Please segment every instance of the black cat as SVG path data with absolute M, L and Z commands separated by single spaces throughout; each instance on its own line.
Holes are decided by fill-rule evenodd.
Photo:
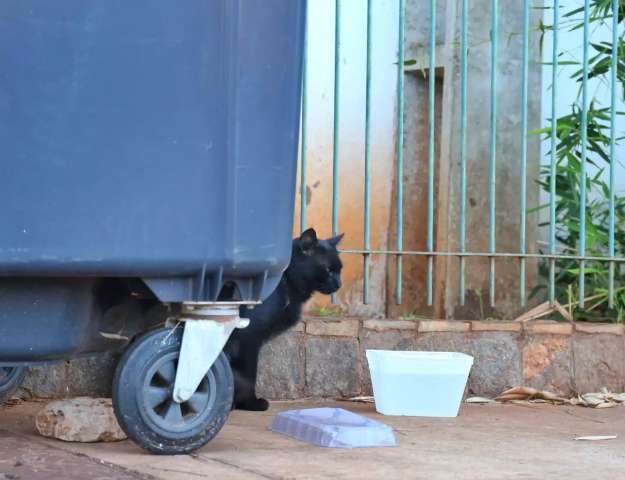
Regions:
M 251 319 L 248 328 L 235 330 L 224 349 L 230 360 L 235 378 L 235 391 L 234 408 L 245 410 L 260 411 L 267 410 L 269 404 L 267 400 L 256 397 L 255 389 L 259 351 L 264 343 L 292 327 L 299 321 L 304 303 L 316 292 L 331 294 L 337 291 L 341 286 L 340 276 L 342 264 L 336 247 L 342 239 L 343 235 L 324 240 L 318 240 L 314 229 L 307 229 L 300 237 L 293 240 L 291 261 L 275 291 L 260 305 L 252 309 L 242 307 L 240 317 Z

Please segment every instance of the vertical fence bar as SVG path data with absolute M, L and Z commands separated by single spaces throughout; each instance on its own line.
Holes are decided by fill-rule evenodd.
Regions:
M 460 184 L 460 217 L 459 248 L 461 253 L 466 253 L 466 198 L 467 182 L 466 147 L 467 113 L 467 87 L 468 65 L 468 0 L 462 0 L 461 27 L 461 81 L 460 104 L 460 154 L 461 174 Z M 459 284 L 460 298 L 460 304 L 464 307 L 466 298 L 465 289 L 465 257 L 461 255 L 460 260 Z
M 583 257 L 586 253 L 586 199 L 587 195 L 586 182 L 587 146 L 588 84 L 589 52 L 589 4 L 590 0 L 584 0 L 584 7 L 583 34 L 583 54 L 582 77 L 582 97 L 581 120 L 581 158 L 580 181 L 579 236 L 579 255 Z M 582 259 L 579 266 L 579 306 L 584 309 L 585 303 L 585 273 L 586 261 Z
M 335 0 L 335 47 L 334 70 L 334 91 L 333 134 L 332 186 L 332 236 L 338 235 L 339 223 L 339 150 L 340 134 L 339 130 L 340 112 L 340 87 L 341 35 L 341 0 Z M 336 295 L 334 292 L 331 297 L 332 303 L 336 303 Z
M 307 119 L 308 97 L 307 81 L 308 61 L 308 38 L 309 34 L 308 27 L 308 16 L 307 14 L 306 25 L 306 29 L 304 42 L 303 63 L 302 86 L 301 121 L 300 168 L 300 233 L 306 229 L 307 221 L 307 130 Z
M 334 97 L 333 130 L 333 146 L 332 179 L 332 235 L 338 235 L 339 191 L 339 144 L 340 96 L 340 78 L 341 34 L 340 20 L 341 18 L 341 0 L 335 0 L 335 47 L 334 70 Z
M 496 153 L 497 93 L 497 54 L 498 20 L 498 0 L 491 0 L 491 64 L 490 87 L 490 147 L 489 170 L 489 253 L 495 253 L 496 247 Z M 495 305 L 495 258 L 490 256 L 489 294 L 491 307 Z
M 427 248 L 429 252 L 433 252 L 434 246 L 434 178 L 435 154 L 435 107 L 436 85 L 435 69 L 436 67 L 436 0 L 430 0 L 430 10 L 431 14 L 430 23 L 429 56 L 429 87 L 428 110 L 429 129 L 428 150 L 428 205 Z M 433 256 L 427 256 L 427 305 L 431 306 L 433 302 Z
M 396 169 L 397 173 L 396 182 L 396 248 L 400 253 L 403 249 L 403 185 L 404 163 L 403 155 L 404 141 L 404 70 L 405 52 L 404 48 L 405 28 L 405 0 L 399 0 L 398 48 L 397 97 L 397 164 Z M 402 303 L 402 277 L 403 255 L 397 255 L 396 262 L 395 298 L 398 305 Z
M 370 137 L 371 121 L 370 122 L 371 112 L 371 46 L 372 0 L 367 0 L 366 52 L 366 94 L 365 117 L 365 167 L 364 178 L 365 182 L 364 189 L 364 248 L 365 252 L 363 256 L 363 304 L 369 304 L 369 278 L 370 256 L 369 250 L 371 249 L 370 240 L 370 228 L 371 214 L 370 210 L 371 170 L 371 141 Z
M 616 113 L 617 91 L 618 46 L 619 42 L 618 34 L 619 0 L 612 0 L 612 42 L 611 71 L 611 104 L 610 127 L 610 156 L 609 189 L 610 194 L 609 203 L 609 256 L 614 259 L 615 253 L 615 186 L 616 164 L 615 139 L 616 137 Z M 609 266 L 609 279 L 608 294 L 609 308 L 614 308 L 614 287 L 615 265 L 615 261 L 610 261 Z
M 550 150 L 550 183 L 549 187 L 550 191 L 549 213 L 549 250 L 551 255 L 556 255 L 556 176 L 557 172 L 556 168 L 557 162 L 557 97 L 558 51 L 559 21 L 559 0 L 554 0 L 553 13 L 552 64 L 551 127 Z M 555 269 L 556 263 L 555 258 L 550 258 L 549 263 L 549 300 L 552 305 L 555 301 Z
M 529 0 L 524 0 L 523 5 L 523 46 L 522 69 L 521 105 L 520 170 L 520 203 L 519 250 L 522 255 L 526 254 L 526 229 L 527 207 L 527 174 L 526 170 L 527 162 L 527 142 L 528 108 L 527 104 L 528 88 L 528 69 L 529 47 Z M 520 300 L 521 306 L 525 306 L 526 302 L 526 259 L 522 257 L 520 261 Z

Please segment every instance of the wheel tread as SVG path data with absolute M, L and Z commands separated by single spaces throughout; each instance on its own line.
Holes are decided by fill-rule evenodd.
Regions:
M 136 390 L 143 383 L 138 374 L 147 362 L 160 352 L 171 352 L 172 348 L 179 349 L 182 337 L 182 328 L 164 328 L 153 331 L 138 339 L 126 350 L 117 367 L 113 385 L 113 407 L 120 426 L 131 440 L 150 452 L 157 454 L 186 454 L 196 450 L 214 438 L 225 424 L 231 409 L 234 391 L 234 381 L 228 360 L 222 352 L 211 369 L 220 373 L 216 376 L 217 386 L 217 398 L 213 408 L 214 414 L 203 424 L 201 429 L 193 434 L 183 438 L 167 438 L 150 428 L 141 416 L 136 399 Z

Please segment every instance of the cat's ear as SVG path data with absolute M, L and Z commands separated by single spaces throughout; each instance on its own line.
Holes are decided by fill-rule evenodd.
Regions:
M 312 228 L 305 230 L 301 235 L 298 242 L 301 249 L 303 253 L 308 254 L 312 253 L 317 245 L 318 241 L 316 231 Z
M 338 245 L 342 240 L 344 236 L 344 233 L 341 233 L 341 234 L 334 237 L 330 238 L 327 240 L 330 245 L 335 248 L 338 246 Z

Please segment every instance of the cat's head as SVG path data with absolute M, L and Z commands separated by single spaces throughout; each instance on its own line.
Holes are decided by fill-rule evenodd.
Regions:
M 328 295 L 337 291 L 341 286 L 341 275 L 342 265 L 337 248 L 343 237 L 343 234 L 327 239 L 318 239 L 315 230 L 311 228 L 302 233 L 299 237 L 293 240 L 292 259 L 289 268 L 289 279 L 299 291 L 311 293 L 316 291 Z

